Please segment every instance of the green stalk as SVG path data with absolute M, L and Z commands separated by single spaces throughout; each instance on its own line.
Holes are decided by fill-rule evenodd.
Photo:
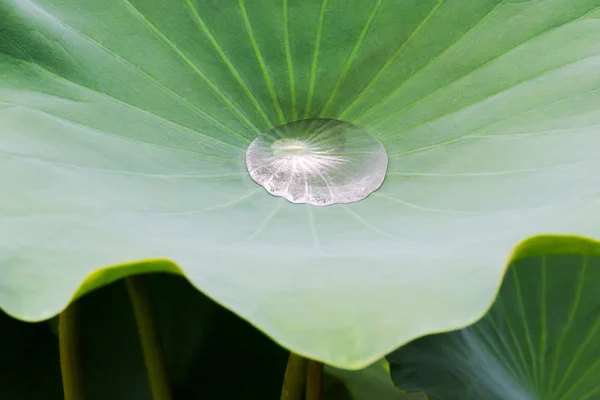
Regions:
M 292 352 L 290 352 L 284 378 L 281 396 L 281 400 L 301 400 L 302 395 L 306 379 L 307 372 L 308 360 Z
M 70 304 L 59 316 L 59 324 L 58 328 L 59 336 L 59 349 L 64 397 L 65 400 L 84 400 L 82 374 L 79 361 L 78 346 L 78 335 L 77 312 L 76 304 Z
M 322 400 L 323 384 L 323 373 L 324 367 L 322 363 L 317 361 L 310 360 L 308 363 L 307 372 L 306 395 L 306 400 Z
M 152 308 L 150 297 L 145 283 L 142 277 L 138 276 L 134 276 L 125 279 L 126 285 L 132 305 L 142 349 L 149 385 L 153 400 L 172 400 L 171 392 L 156 327 L 157 327 Z

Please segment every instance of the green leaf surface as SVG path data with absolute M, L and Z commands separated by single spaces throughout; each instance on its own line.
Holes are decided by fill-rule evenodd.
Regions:
M 0 307 L 24 320 L 45 320 L 60 311 L 72 297 L 137 271 L 180 271 L 198 288 L 297 353 L 340 367 L 359 368 L 372 363 L 400 344 L 427 333 L 462 327 L 478 319 L 492 302 L 511 250 L 526 238 L 546 232 L 600 237 L 599 193 L 600 57 L 600 0 L 304 0 L 88 0 L 84 6 L 74 0 L 2 0 L 0 8 L 0 188 Z M 363 126 L 384 143 L 390 160 L 384 185 L 362 202 L 324 207 L 295 205 L 271 196 L 249 178 L 243 161 L 245 148 L 261 131 L 304 117 L 334 118 Z
M 511 265 L 506 275 L 496 302 L 484 317 L 474 325 L 459 331 L 424 337 L 408 344 L 388 356 L 394 381 L 403 389 L 424 391 L 434 400 L 523 400 L 527 399 L 592 400 L 600 398 L 600 276 L 600 257 L 576 254 L 557 254 L 544 256 L 527 257 Z

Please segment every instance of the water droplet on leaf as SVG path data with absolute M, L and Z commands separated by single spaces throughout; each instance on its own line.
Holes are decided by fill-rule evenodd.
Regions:
M 251 143 L 246 153 L 246 164 L 251 178 L 273 195 L 282 197 L 294 203 L 306 203 L 314 205 L 327 205 L 339 203 L 348 203 L 361 200 L 380 187 L 384 179 L 388 163 L 387 154 L 383 145 L 363 128 L 341 121 L 320 118 L 301 120 L 277 127 L 257 138 Z

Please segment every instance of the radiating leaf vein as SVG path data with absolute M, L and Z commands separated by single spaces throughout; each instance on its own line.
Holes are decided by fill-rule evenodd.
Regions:
M 164 93 L 177 101 L 212 124 L 219 127 L 237 137 L 245 143 L 249 143 L 249 139 L 237 132 L 226 126 L 182 97 L 172 89 L 155 78 L 140 67 L 133 64 L 98 41 L 69 25 L 64 22 L 35 4 L 35 10 L 76 35 L 98 48 L 141 76 L 147 79 L 160 89 Z M 84 87 L 97 93 L 101 93 L 116 100 L 117 99 L 103 92 L 99 92 L 87 86 L 75 84 L 79 86 Z M 28 63 L 35 66 L 39 66 L 31 59 L 29 60 L 23 60 L 23 63 Z M 205 136 L 208 140 L 217 141 L 219 140 L 209 136 Z M 61 78 L 71 83 L 75 83 L 61 76 Z M 42 66 L 38 68 L 46 70 Z M 226 142 L 218 141 L 225 144 Z M 58 76 L 53 73 L 52 75 Z
M 328 0 L 322 0 L 315 43 L 314 48 L 310 74 L 309 85 L 306 103 L 304 113 L 304 119 L 310 116 L 315 87 L 318 64 L 319 53 L 323 34 L 324 22 L 326 14 L 328 4 Z
M 295 121 L 298 115 L 297 112 L 296 86 L 294 70 L 294 66 L 291 49 L 290 42 L 289 15 L 289 9 L 288 0 L 282 0 L 283 15 L 284 41 L 284 46 L 286 58 L 286 63 L 288 72 L 289 80 L 291 101 L 292 115 L 292 120 Z
M 379 81 L 383 75 L 389 68 L 394 61 L 400 56 L 412 41 L 428 23 L 430 19 L 434 16 L 444 3 L 446 0 L 439 0 L 436 4 L 430 11 L 426 17 L 422 20 L 408 37 L 395 52 L 386 62 L 365 88 L 363 88 L 348 107 L 339 115 L 338 119 L 345 119 L 348 115 L 355 107 L 370 91 Z M 354 118 L 353 120 L 358 120 L 358 118 Z
M 320 114 L 321 116 L 326 116 L 339 90 L 355 60 L 368 33 L 372 23 L 378 12 L 382 4 L 383 0 L 377 0 L 353 48 L 333 89 L 329 97 Z
M 260 130 L 248 118 L 228 97 L 216 84 L 210 80 L 204 72 L 181 51 L 162 31 L 151 22 L 128 0 L 122 0 L 133 14 L 152 32 L 160 39 L 200 78 L 221 100 L 235 115 L 251 129 L 260 135 Z M 241 136 L 242 139 L 247 141 L 249 138 Z
M 238 84 L 247 96 L 260 116 L 270 129 L 273 125 L 273 124 L 256 98 L 237 70 L 233 63 L 230 61 L 225 52 L 218 42 L 205 23 L 198 10 L 193 4 L 191 0 L 185 0 L 186 6 L 193 20 L 207 38 Z
M 239 5 L 250 42 L 261 70 L 268 90 L 271 96 L 276 113 L 279 119 L 280 124 L 285 124 L 285 117 L 283 113 L 272 81 L 266 63 L 258 45 L 247 11 L 245 3 L 245 0 L 239 0 Z
M 543 36 L 548 35 L 570 24 L 577 22 L 581 18 L 577 18 L 558 25 L 539 33 L 508 50 L 490 59 L 484 63 L 446 84 L 440 87 L 427 95 L 416 100 L 376 122 L 374 126 L 380 126 L 396 118 L 404 112 L 413 108 L 418 104 L 430 98 L 444 90 L 466 79 L 476 72 L 482 70 L 507 55 L 518 50 Z M 508 92 L 519 86 L 546 75 L 560 71 L 579 62 L 590 59 L 595 58 L 595 56 L 587 56 L 540 72 L 528 77 L 526 77 L 516 82 L 509 87 L 487 95 L 485 97 L 463 106 L 456 110 L 450 111 L 441 115 L 433 117 L 427 120 L 408 128 L 402 129 L 404 131 L 428 124 L 443 117 L 463 110 L 497 96 Z M 357 119 L 362 120 L 364 115 Z

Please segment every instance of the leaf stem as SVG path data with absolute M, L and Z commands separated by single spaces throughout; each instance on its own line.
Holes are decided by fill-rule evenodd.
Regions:
M 126 285 L 132 305 L 140 340 L 150 388 L 153 400 L 172 400 L 171 392 L 156 327 L 156 323 L 148 290 L 142 277 L 138 276 L 133 276 L 125 279 Z
M 78 335 L 77 308 L 75 302 L 63 310 L 59 316 L 59 325 L 58 329 L 59 335 L 59 345 L 60 361 L 62 377 L 64 397 L 65 400 L 83 400 L 84 396 L 82 374 L 79 361 L 78 346 Z
M 306 380 L 308 360 L 303 357 L 292 352 L 290 353 L 284 377 L 281 396 L 281 400 L 301 400 L 304 387 Z
M 311 359 L 308 363 L 307 371 L 306 394 L 306 400 L 322 400 L 323 384 L 323 373 L 324 367 L 322 363 Z

